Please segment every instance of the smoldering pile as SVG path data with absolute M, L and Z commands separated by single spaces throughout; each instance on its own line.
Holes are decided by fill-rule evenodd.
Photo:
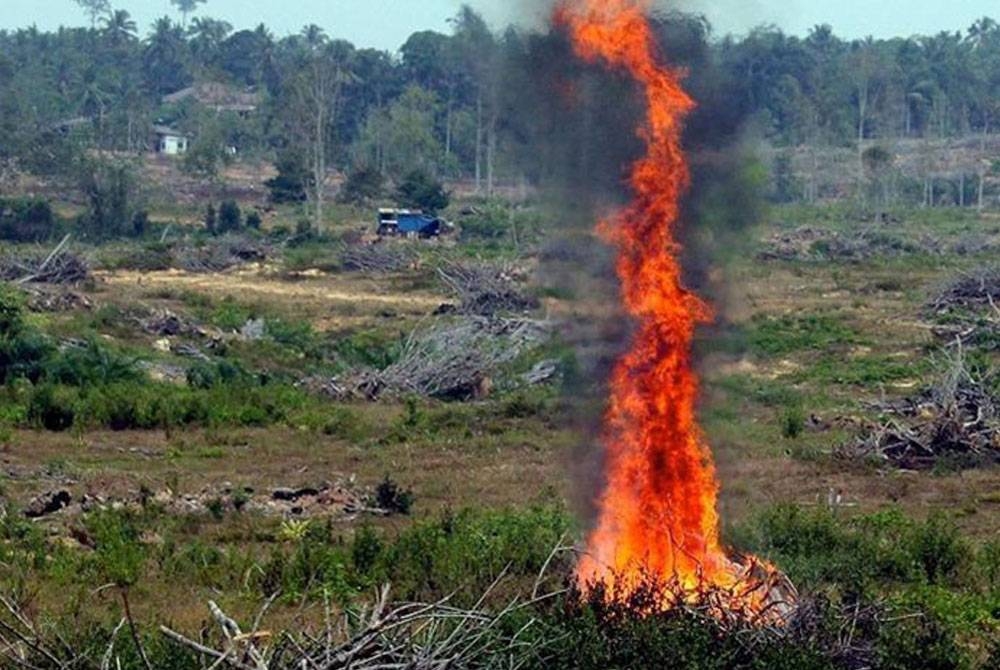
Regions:
M 881 415 L 877 421 L 866 423 L 855 440 L 838 448 L 835 455 L 849 459 L 874 459 L 900 469 L 927 470 L 943 464 L 958 467 L 974 467 L 1000 462 L 1000 380 L 995 372 L 982 372 L 972 369 L 959 351 L 953 355 L 941 377 L 932 387 L 914 396 L 897 401 L 877 403 L 873 406 Z

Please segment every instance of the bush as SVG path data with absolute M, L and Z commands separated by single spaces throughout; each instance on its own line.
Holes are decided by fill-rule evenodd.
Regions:
M 28 328 L 24 321 L 23 315 L 25 300 L 21 293 L 6 287 L 0 287 L 0 384 L 5 384 L 14 379 L 27 379 L 36 383 L 42 376 L 45 363 L 54 353 L 55 349 L 50 340 L 34 329 Z
M 382 196 L 384 189 L 384 177 L 381 171 L 375 167 L 367 165 L 360 165 L 354 167 L 349 173 L 346 181 L 339 195 L 339 199 L 345 203 L 364 205 L 372 203 Z
M 133 215 L 132 222 L 132 235 L 135 237 L 143 237 L 149 229 L 149 213 L 145 210 L 140 210 Z
M 225 200 L 220 207 L 218 217 L 218 232 L 222 234 L 237 231 L 241 228 L 243 223 L 241 210 L 236 202 L 232 200 Z
M 48 384 L 44 384 L 34 389 L 29 400 L 27 414 L 28 420 L 33 426 L 56 432 L 66 431 L 74 425 L 77 415 L 78 393 L 73 389 L 67 387 Z
M 412 491 L 403 489 L 387 475 L 376 489 L 375 498 L 376 507 L 394 513 L 409 515 L 413 502 L 413 496 Z
M 310 179 L 304 156 L 296 150 L 285 150 L 280 154 L 276 163 L 278 175 L 264 183 L 269 190 L 271 202 L 276 204 L 299 203 L 306 201 L 306 189 Z
M 450 196 L 445 190 L 443 184 L 427 172 L 420 170 L 415 170 L 407 175 L 397 187 L 397 199 L 402 207 L 418 209 L 433 214 L 448 207 L 450 203 Z
M 260 230 L 262 226 L 262 217 L 258 211 L 254 210 L 247 214 L 246 221 L 246 225 L 248 229 L 255 230 Z
M 50 204 L 42 199 L 0 199 L 0 238 L 15 242 L 27 242 L 36 243 L 50 239 L 55 234 L 56 224 L 55 218 Z
M 209 203 L 206 209 L 204 220 L 205 227 L 207 232 L 213 235 L 217 233 L 217 227 L 218 223 L 216 210 L 213 204 Z

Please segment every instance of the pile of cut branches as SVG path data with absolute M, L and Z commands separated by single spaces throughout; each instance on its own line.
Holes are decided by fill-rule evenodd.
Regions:
M 341 255 L 341 261 L 344 268 L 348 270 L 373 275 L 395 273 L 413 267 L 417 260 L 417 256 L 413 250 L 397 244 L 385 243 L 359 244 L 348 246 Z
M 444 263 L 438 269 L 439 277 L 457 298 L 461 313 L 483 316 L 493 316 L 501 313 L 524 312 L 537 308 L 539 304 L 537 299 L 524 293 L 522 287 L 524 273 L 509 264 L 477 263 Z
M 310 377 L 299 383 L 300 388 L 341 400 L 356 398 L 375 399 L 413 395 L 449 400 L 466 400 L 486 396 L 492 390 L 495 376 L 502 367 L 543 342 L 549 335 L 549 324 L 538 320 L 472 316 L 459 316 L 452 320 L 424 329 L 417 329 L 410 334 L 395 361 L 382 370 L 360 369 L 335 378 Z
M 204 245 L 198 246 L 183 244 L 176 246 L 172 249 L 172 264 L 179 269 L 194 273 L 210 273 L 221 272 L 248 263 L 263 262 L 274 255 L 272 247 L 266 242 L 239 235 L 228 235 L 213 239 Z
M 16 282 L 20 284 L 39 283 L 58 285 L 79 284 L 90 278 L 90 266 L 81 256 L 64 250 L 69 239 L 68 235 L 52 252 L 45 256 L 36 255 L 14 256 L 10 255 L 0 259 L 0 280 Z
M 983 373 L 969 368 L 959 347 L 952 356 L 939 380 L 932 387 L 917 395 L 900 401 L 875 404 L 882 417 L 878 421 L 867 423 L 855 441 L 839 447 L 837 456 L 852 459 L 877 459 L 898 468 L 912 470 L 930 469 L 942 462 L 968 467 L 1000 462 L 1000 383 L 995 372 Z
M 930 236 L 925 236 L 917 240 L 911 240 L 879 231 L 863 230 L 851 233 L 808 227 L 804 227 L 791 231 L 776 234 L 766 241 L 764 249 L 757 255 L 762 260 L 817 261 L 841 260 L 854 261 L 919 253 L 930 254 L 941 254 L 945 249 L 940 241 Z
M 962 275 L 943 288 L 938 294 L 925 305 L 925 314 L 938 322 L 933 331 L 938 337 L 966 345 L 979 346 L 988 349 L 1000 348 L 1000 266 L 981 269 Z

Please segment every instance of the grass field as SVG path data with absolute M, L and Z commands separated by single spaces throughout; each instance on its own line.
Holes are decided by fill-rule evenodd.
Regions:
M 418 246 L 420 261 L 407 269 L 377 276 L 339 269 L 335 236 L 284 252 L 275 260 L 214 274 L 129 269 L 117 261 L 127 249 L 94 249 L 101 268 L 78 290 L 92 307 L 52 313 L 24 310 L 17 332 L 53 340 L 88 340 L 91 348 L 46 353 L 35 380 L 7 378 L 0 427 L 0 483 L 6 515 L 0 525 L 0 575 L 5 589 L 35 615 L 58 623 L 99 646 L 120 616 L 120 599 L 105 584 L 127 586 L 134 615 L 154 649 L 166 648 L 155 632 L 161 622 L 193 634 L 204 624 L 206 600 L 214 599 L 237 617 L 249 617 L 268 595 L 281 592 L 268 621 L 276 631 L 322 620 L 325 593 L 343 605 L 366 597 L 380 582 L 391 581 L 402 598 L 433 598 L 455 590 L 472 600 L 509 564 L 513 590 L 533 580 L 555 545 L 582 537 L 587 499 L 594 494 L 592 426 L 599 404 L 600 382 L 587 377 L 624 331 L 604 281 L 577 267 L 572 290 L 546 282 L 550 270 L 535 257 L 518 260 L 533 275 L 525 290 L 541 297 L 536 316 L 555 323 L 552 340 L 498 373 L 492 393 L 460 403 L 414 397 L 334 400 L 295 386 L 310 375 L 338 376 L 355 367 L 388 364 L 411 333 L 448 316 L 433 316 L 441 304 L 455 301 L 433 272 L 439 259 L 514 256 L 506 241 Z M 945 358 L 923 305 L 949 278 L 996 260 L 984 242 L 1000 234 L 1000 220 L 953 210 L 898 212 L 897 223 L 876 227 L 841 207 L 776 208 L 745 249 L 727 251 L 711 274 L 718 318 L 699 336 L 703 424 L 717 459 L 724 535 L 738 549 L 762 552 L 804 590 L 841 602 L 885 602 L 896 612 L 925 612 L 919 631 L 907 619 L 875 635 L 879 667 L 988 667 L 1000 620 L 1000 468 L 939 467 L 916 473 L 832 455 L 873 412 L 867 403 L 914 394 L 933 380 Z M 233 490 L 267 497 L 272 489 L 346 482 L 360 496 L 371 496 L 386 478 L 412 494 L 412 508 L 390 517 L 334 509 L 295 517 L 236 509 Z M 821 244 L 814 258 L 762 259 L 773 238 L 804 226 L 852 235 L 863 229 L 893 240 L 868 257 L 830 258 Z M 37 494 L 59 489 L 106 503 L 26 521 L 19 512 Z M 137 319 L 164 310 L 203 327 L 210 336 L 165 336 L 144 331 Z M 561 361 L 558 381 L 533 388 L 507 383 L 545 357 Z M 162 501 L 185 496 L 209 499 L 205 511 L 183 514 Z M 267 322 L 267 337 L 243 338 L 233 335 L 250 318 Z M 925 655 L 909 659 L 879 634 L 925 646 Z M 168 345 L 188 342 L 209 353 L 203 362 L 179 354 Z M 547 566 L 556 582 L 571 573 L 571 553 Z M 601 660 L 593 656 L 593 667 L 630 667 L 625 656 Z M 182 372 L 173 382 L 150 379 L 172 369 Z M 971 254 L 952 245 L 976 235 Z M 846 667 L 825 661 L 784 667 Z M 828 510 L 830 491 L 840 494 L 841 504 Z M 996 364 L 996 351 L 974 353 Z

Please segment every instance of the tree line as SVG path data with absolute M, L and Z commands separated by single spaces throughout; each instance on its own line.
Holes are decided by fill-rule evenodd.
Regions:
M 518 160 L 542 142 L 536 117 L 546 95 L 562 95 L 555 84 L 534 82 L 533 96 L 526 81 L 560 37 L 535 35 L 511 27 L 497 33 L 473 10 L 464 6 L 452 20 L 450 32 L 421 31 L 412 35 L 395 54 L 331 38 L 317 25 L 308 25 L 298 34 L 278 38 L 264 26 L 236 31 L 225 21 L 193 14 L 205 0 L 174 0 L 182 20 L 162 17 L 144 35 L 129 14 L 104 0 L 76 0 L 88 10 L 91 25 L 44 32 L 32 28 L 0 32 L 0 189 L 6 174 L 19 170 L 55 176 L 72 164 L 82 148 L 135 154 L 150 149 L 150 129 L 154 123 L 178 128 L 194 138 L 185 165 L 193 172 L 211 179 L 234 152 L 266 158 L 300 175 L 317 220 L 323 217 L 323 195 L 331 170 L 360 170 L 396 181 L 418 170 L 442 178 L 471 180 L 479 191 L 491 192 L 499 181 L 522 177 L 538 178 Z M 992 133 L 1000 111 L 1000 25 L 985 17 L 963 32 L 880 40 L 844 40 L 823 24 L 800 38 L 765 25 L 742 37 L 713 38 L 708 22 L 698 16 L 670 14 L 658 17 L 657 25 L 670 59 L 687 66 L 695 97 L 710 79 L 712 90 L 726 93 L 714 102 L 720 113 L 752 123 L 777 146 L 852 147 L 873 139 L 938 138 Z M 235 90 L 252 92 L 260 102 L 252 115 L 207 109 L 189 101 L 167 105 L 164 97 L 200 82 L 219 82 Z

